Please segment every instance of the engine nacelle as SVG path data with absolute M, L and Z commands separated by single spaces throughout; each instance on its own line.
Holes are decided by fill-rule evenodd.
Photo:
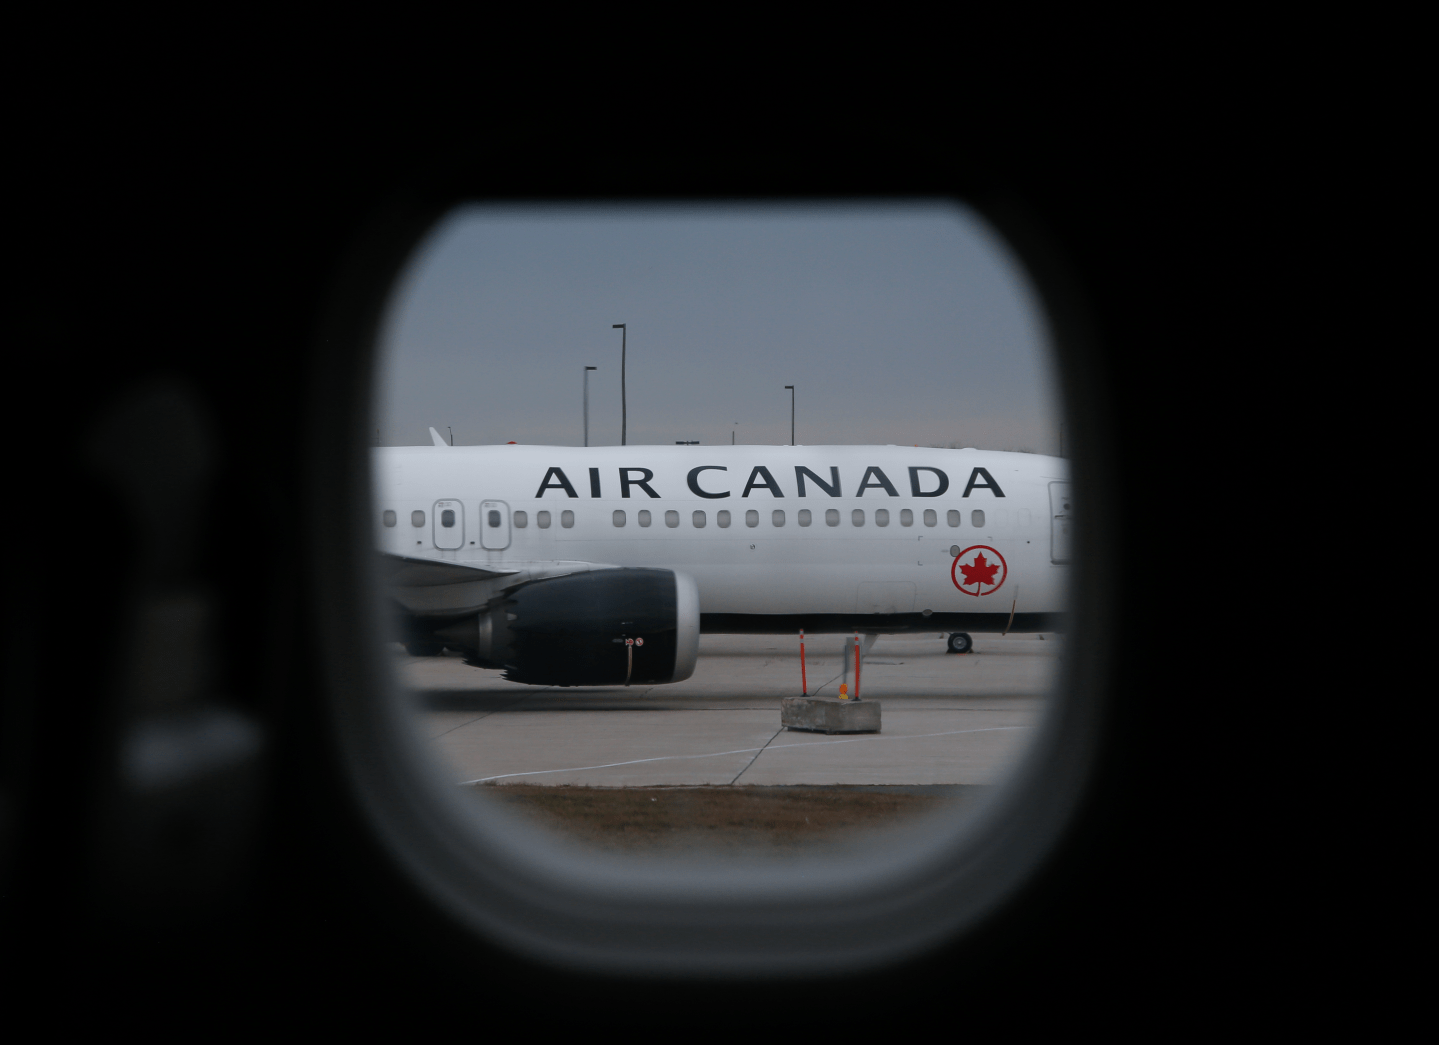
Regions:
M 697 660 L 700 625 L 698 592 L 693 578 L 670 570 L 616 567 L 538 581 L 523 586 L 489 604 L 473 626 L 474 661 L 485 666 L 505 668 L 507 680 L 537 685 L 598 686 L 679 682 L 691 676 Z

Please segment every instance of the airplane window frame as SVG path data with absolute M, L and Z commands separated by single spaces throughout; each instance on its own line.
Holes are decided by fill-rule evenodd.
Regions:
M 807 865 L 808 881 L 802 890 L 751 871 L 692 869 L 688 875 L 638 873 L 597 860 L 574 872 L 564 869 L 573 855 L 505 816 L 477 813 L 475 803 L 440 777 L 409 719 L 384 648 L 385 619 L 372 543 L 368 439 L 382 309 L 415 250 L 454 207 L 473 200 L 464 193 L 439 194 L 377 224 L 341 273 L 317 332 L 306 467 L 310 500 L 306 537 L 314 586 L 326 595 L 317 628 L 326 695 L 325 708 L 355 806 L 394 869 L 423 902 L 482 941 L 547 963 L 590 973 L 695 978 L 805 977 L 883 967 L 973 934 L 1008 905 L 1053 855 L 1087 787 L 1092 786 L 1103 728 L 1112 644 L 1101 623 L 1112 619 L 1111 581 L 1088 565 L 1105 559 L 1110 450 L 1101 395 L 1081 395 L 1086 337 L 1077 284 L 1024 215 L 1004 206 L 967 202 L 1017 258 L 1047 319 L 1064 410 L 1073 487 L 1084 490 L 1086 517 L 1074 525 L 1067 655 L 1055 699 L 1023 761 L 978 813 L 902 847 L 829 869 Z M 573 513 L 566 510 L 560 525 L 573 527 Z

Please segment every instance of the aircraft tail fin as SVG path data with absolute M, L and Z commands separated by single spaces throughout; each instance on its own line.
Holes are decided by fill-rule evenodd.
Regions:
M 446 446 L 450 445 L 446 441 L 432 425 L 429 430 L 434 446 Z

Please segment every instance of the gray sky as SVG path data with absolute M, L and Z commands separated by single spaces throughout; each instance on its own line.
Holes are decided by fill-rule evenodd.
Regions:
M 620 322 L 628 324 L 629 444 L 730 443 L 789 443 L 790 383 L 797 386 L 796 441 L 802 444 L 921 444 L 1057 452 L 1059 413 L 1047 334 L 1031 288 L 1011 254 L 971 211 L 942 202 L 875 205 L 468 207 L 454 211 L 422 245 L 398 285 L 385 325 L 375 424 L 380 445 L 428 444 L 430 424 L 462 445 L 505 443 L 580 445 L 582 366 L 590 364 L 590 445 L 620 443 Z

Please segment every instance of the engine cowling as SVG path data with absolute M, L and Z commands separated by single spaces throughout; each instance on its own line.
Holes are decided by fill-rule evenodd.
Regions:
M 538 685 L 587 686 L 672 683 L 691 676 L 697 661 L 700 617 L 697 587 L 691 577 L 666 569 L 615 567 L 529 583 L 490 603 L 474 623 L 474 662 L 489 667 L 504 667 L 507 680 Z

